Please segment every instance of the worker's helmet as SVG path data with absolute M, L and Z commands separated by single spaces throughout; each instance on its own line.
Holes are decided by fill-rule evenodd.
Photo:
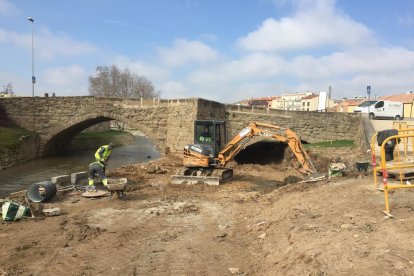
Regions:
M 108 149 L 112 149 L 114 146 L 114 144 L 113 143 L 109 143 L 108 145 Z

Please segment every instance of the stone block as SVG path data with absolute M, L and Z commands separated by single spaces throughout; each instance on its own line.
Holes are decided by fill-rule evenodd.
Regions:
M 43 214 L 46 216 L 56 216 L 61 215 L 61 209 L 57 207 L 46 209 L 43 209 Z
M 68 175 L 62 175 L 60 176 L 56 176 L 51 178 L 51 182 L 57 185 L 58 186 L 68 186 L 66 185 L 70 184 L 70 176 Z
M 89 178 L 88 177 L 88 175 L 86 171 L 82 172 L 72 173 L 70 178 L 71 183 L 75 185 L 80 180 Z

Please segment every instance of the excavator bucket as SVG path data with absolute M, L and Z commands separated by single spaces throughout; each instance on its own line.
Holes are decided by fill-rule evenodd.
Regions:
M 214 169 L 212 173 L 208 175 L 200 175 L 194 174 L 188 169 L 183 169 L 178 171 L 177 174 L 171 176 L 170 184 L 183 184 L 190 185 L 197 184 L 218 185 L 229 180 L 233 177 L 233 169 L 224 169 L 220 168 L 218 169 Z

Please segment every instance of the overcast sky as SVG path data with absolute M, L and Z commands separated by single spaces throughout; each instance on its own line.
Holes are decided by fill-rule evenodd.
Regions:
M 252 97 L 272 96 L 290 92 L 325 91 L 331 86 L 333 98 L 353 97 L 366 94 L 367 85 L 371 86 L 372 94 L 379 96 L 414 91 L 414 0 L 185 0 L 137 0 L 133 1 L 85 0 L 58 1 L 54 0 L 0 0 L 0 90 L 11 81 L 15 94 L 23 96 L 31 96 L 31 22 L 26 19 L 30 16 L 34 18 L 34 48 L 36 84 L 35 95 L 54 92 L 59 96 L 88 95 L 88 77 L 94 74 L 96 66 L 114 64 L 148 78 L 161 93 L 161 98 L 181 98 L 198 97 L 230 103 Z

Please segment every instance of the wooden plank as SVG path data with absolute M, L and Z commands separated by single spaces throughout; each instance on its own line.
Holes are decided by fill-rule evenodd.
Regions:
M 396 169 L 397 170 L 389 170 L 388 173 L 389 176 L 393 176 L 394 177 L 398 180 L 404 180 L 413 179 L 414 177 L 414 168 L 404 168 L 400 170 Z

